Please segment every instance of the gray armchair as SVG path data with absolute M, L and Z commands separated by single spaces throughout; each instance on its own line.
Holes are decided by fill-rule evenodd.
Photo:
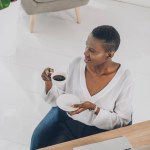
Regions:
M 31 15 L 30 30 L 30 32 L 33 32 L 34 31 L 34 27 L 35 23 L 36 15 L 40 13 L 52 12 L 64 10 L 68 9 L 75 8 L 75 11 L 77 19 L 77 23 L 80 23 L 80 17 L 79 6 L 81 6 L 86 4 L 90 1 L 88 0 L 21 0 L 22 7 L 23 7 L 27 14 Z

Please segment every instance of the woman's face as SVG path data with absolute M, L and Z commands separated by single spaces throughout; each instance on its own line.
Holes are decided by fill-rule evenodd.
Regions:
M 89 64 L 94 66 L 98 66 L 103 64 L 107 61 L 110 60 L 110 56 L 109 58 L 110 52 L 106 52 L 102 45 L 103 43 L 103 41 L 99 40 L 92 36 L 94 35 L 90 34 L 87 39 L 86 44 L 86 48 L 84 53 L 85 57 L 85 60 L 84 60 L 87 65 Z

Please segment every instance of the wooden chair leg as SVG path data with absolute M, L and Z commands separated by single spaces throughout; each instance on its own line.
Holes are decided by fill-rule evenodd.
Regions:
M 78 7 L 76 7 L 75 10 L 77 21 L 78 25 L 79 24 L 81 23 L 80 16 L 80 8 Z
M 36 15 L 31 15 L 30 20 L 30 32 L 33 33 L 34 31 L 35 23 L 36 19 Z

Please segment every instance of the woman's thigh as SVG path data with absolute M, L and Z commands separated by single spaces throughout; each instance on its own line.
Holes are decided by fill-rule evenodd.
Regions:
M 65 123 L 68 129 L 72 135 L 73 137 L 77 139 L 77 138 L 81 138 L 87 136 L 99 133 L 107 131 L 108 130 L 100 129 L 94 126 L 90 126 L 80 122 L 72 119 L 73 118 L 68 118 L 70 119 L 65 120 Z
M 53 138 L 50 142 L 49 145 L 59 144 L 60 143 L 69 141 L 75 139 L 75 136 L 74 138 L 72 134 L 66 125 L 65 122 L 66 121 L 62 122 L 59 123 L 57 131 Z
M 48 145 L 49 142 L 53 137 L 57 131 L 58 126 L 59 122 L 65 120 L 66 116 L 66 113 L 58 108 L 59 107 L 55 107 L 53 108 L 52 108 L 39 124 L 35 129 L 32 136 L 31 143 L 31 147 L 36 147 L 34 148 L 30 148 L 33 149 L 40 148 Z
M 76 139 L 91 135 L 103 132 L 107 131 L 106 130 L 100 129 L 94 126 L 89 126 L 85 124 L 78 121 L 71 119 L 73 118 L 68 117 L 64 122 L 59 122 L 59 123 L 58 127 L 57 132 L 52 140 L 49 145 L 52 145 L 60 143 L 65 142 Z

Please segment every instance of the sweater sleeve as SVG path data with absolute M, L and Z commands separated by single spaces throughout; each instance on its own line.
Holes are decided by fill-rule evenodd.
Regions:
M 108 110 L 101 108 L 99 114 L 96 116 L 94 113 L 92 124 L 97 127 L 101 129 L 111 130 L 112 129 L 122 127 L 128 125 L 128 124 L 132 119 L 132 115 L 133 111 L 132 109 L 133 91 L 134 87 L 132 83 L 131 85 L 124 89 L 122 93 L 119 96 L 115 104 L 115 106 L 113 112 L 111 112 Z
M 72 62 L 67 66 L 66 75 L 66 81 L 65 85 L 64 85 L 60 87 L 58 87 L 54 84 L 52 84 L 52 88 L 49 90 L 47 94 L 46 95 L 46 91 L 44 89 L 42 96 L 43 94 L 43 97 L 46 103 L 47 102 L 48 103 L 53 107 L 57 106 L 56 101 L 59 96 L 66 93 L 66 84 L 68 84 L 68 79 L 70 75 L 70 71 L 73 66 L 74 62 Z
M 65 93 L 65 86 L 61 88 L 59 88 L 55 85 L 52 85 L 52 88 L 48 91 L 47 95 L 44 89 L 43 96 L 44 100 L 48 103 L 53 107 L 57 106 L 56 101 L 56 100 L 60 95 Z

